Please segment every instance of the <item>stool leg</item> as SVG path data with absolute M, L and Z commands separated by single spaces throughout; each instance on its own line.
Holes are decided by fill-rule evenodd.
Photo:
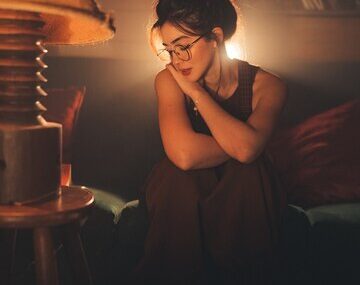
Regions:
M 65 251 L 70 264 L 77 285 L 89 285 L 93 284 L 90 272 L 86 258 L 83 248 L 81 239 L 80 234 L 80 226 L 77 222 L 72 224 L 62 226 L 62 239 Z
M 35 257 L 36 269 L 37 285 L 47 285 L 52 284 L 57 285 L 59 284 L 58 277 L 56 257 L 54 250 L 53 241 L 50 227 L 48 228 L 44 227 L 34 228 L 34 243 Z
M 17 235 L 17 229 L 2 229 L 0 233 L 0 250 L 2 257 L 0 261 L 0 270 L 1 282 L 4 282 L 4 284 L 13 284 L 12 278 L 14 269 L 15 261 L 15 251 Z

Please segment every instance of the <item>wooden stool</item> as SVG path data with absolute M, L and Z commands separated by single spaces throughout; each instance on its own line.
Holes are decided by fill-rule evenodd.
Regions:
M 83 250 L 79 233 L 80 227 L 80 222 L 86 219 L 88 211 L 93 204 L 94 200 L 93 194 L 84 187 L 69 187 L 63 186 L 61 190 L 61 194 L 58 198 L 47 201 L 24 205 L 4 205 L 0 206 L 0 228 L 29 228 L 33 229 L 33 238 L 35 257 L 37 285 L 59 285 L 56 257 L 54 255 L 54 248 L 51 227 L 56 226 L 60 226 L 62 241 L 75 276 L 76 284 L 92 284 L 91 277 Z

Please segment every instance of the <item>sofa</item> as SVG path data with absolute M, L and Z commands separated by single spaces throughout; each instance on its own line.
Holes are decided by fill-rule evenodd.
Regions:
M 276 277 L 278 284 L 348 284 L 360 284 L 360 134 L 358 126 L 360 122 L 360 100 L 351 100 L 315 115 L 293 126 L 278 130 L 269 142 L 268 149 L 274 164 L 277 169 L 288 197 L 288 206 L 282 221 L 281 232 L 281 268 Z M 105 191 L 93 189 L 98 206 L 112 217 L 114 224 L 108 230 L 112 237 L 101 253 L 102 257 L 98 259 L 103 266 L 103 270 L 94 262 L 93 267 L 101 281 L 106 280 L 107 284 L 121 282 L 141 256 L 148 223 L 145 209 L 137 199 L 126 203 L 115 196 Z M 89 240 L 87 253 L 91 254 L 94 245 Z M 83 238 L 88 240 L 87 233 L 85 228 Z M 98 227 L 94 224 L 93 231 Z

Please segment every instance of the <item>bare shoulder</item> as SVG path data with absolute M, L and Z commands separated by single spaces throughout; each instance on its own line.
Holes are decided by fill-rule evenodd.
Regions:
M 155 78 L 155 88 L 158 98 L 161 98 L 166 97 L 166 99 L 172 99 L 178 102 L 184 102 L 185 97 L 188 101 L 188 96 L 184 96 L 184 94 L 180 87 L 170 72 L 170 71 L 165 68 L 158 73 Z
M 257 104 L 260 100 L 264 100 L 265 96 L 267 101 L 276 101 L 280 104 L 284 104 L 286 100 L 287 96 L 287 86 L 285 82 L 278 76 L 274 74 L 259 68 L 254 80 L 253 89 L 253 110 L 256 108 Z
M 170 71 L 165 68 L 158 73 L 155 78 L 155 87 L 157 91 L 163 90 L 165 89 L 169 91 L 178 93 L 182 93 L 182 91 L 181 89 L 174 78 L 170 72 Z
M 160 83 L 170 80 L 175 80 L 172 77 L 171 73 L 165 68 L 159 72 L 158 73 L 156 76 L 155 81 L 155 83 Z

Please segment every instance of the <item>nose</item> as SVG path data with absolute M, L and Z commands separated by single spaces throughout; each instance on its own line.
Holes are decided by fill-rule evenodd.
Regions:
M 172 58 L 172 62 L 175 67 L 176 65 L 177 70 L 179 66 L 179 64 L 181 61 L 175 54 Z

